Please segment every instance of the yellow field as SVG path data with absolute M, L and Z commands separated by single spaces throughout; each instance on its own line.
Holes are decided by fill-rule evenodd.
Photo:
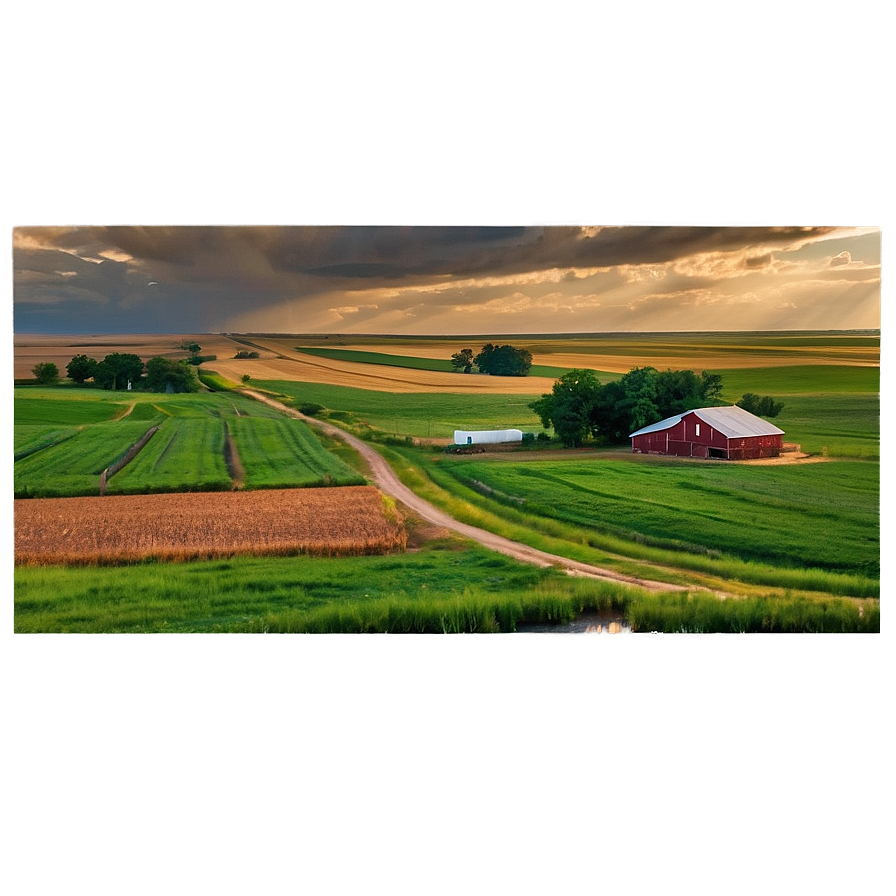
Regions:
M 223 492 L 94 497 L 21 499 L 14 501 L 15 563 L 22 564 L 126 562 L 147 559 L 186 560 L 247 554 L 260 555 L 286 555 L 300 553 L 333 556 L 371 554 L 403 550 L 407 537 L 401 521 L 388 518 L 379 492 L 369 485 L 337 488 L 268 490 L 252 492 Z

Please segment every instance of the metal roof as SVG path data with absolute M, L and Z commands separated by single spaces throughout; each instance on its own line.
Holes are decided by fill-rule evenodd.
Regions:
M 671 428 L 687 415 L 693 413 L 704 422 L 729 438 L 740 438 L 764 435 L 784 435 L 783 431 L 765 420 L 737 406 L 725 406 L 694 409 L 673 416 L 643 428 L 631 434 L 629 438 Z

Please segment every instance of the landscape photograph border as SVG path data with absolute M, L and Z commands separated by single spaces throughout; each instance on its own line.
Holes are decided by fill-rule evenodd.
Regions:
M 876 636 L 650 636 L 635 638 L 359 638 L 350 636 L 271 638 L 15 635 L 11 598 L 3 641 L 4 700 L 13 736 L 10 765 L 23 780 L 13 795 L 21 856 L 37 864 L 38 852 L 25 835 L 37 830 L 40 799 L 61 809 L 45 837 L 78 874 L 98 873 L 96 893 L 114 892 L 115 874 L 131 877 L 137 853 L 103 813 L 116 812 L 149 840 L 172 806 L 191 807 L 209 825 L 190 842 L 222 859 L 230 812 L 270 812 L 256 834 L 239 824 L 240 844 L 253 858 L 294 845 L 278 826 L 300 798 L 316 811 L 284 827 L 319 847 L 302 879 L 333 891 L 363 884 L 321 832 L 342 828 L 370 875 L 389 875 L 384 827 L 404 832 L 411 855 L 392 892 L 412 892 L 423 880 L 448 893 L 476 872 L 485 893 L 513 883 L 515 892 L 574 891 L 594 883 L 593 871 L 554 869 L 534 860 L 527 881 L 518 869 L 502 874 L 478 847 L 513 854 L 533 823 L 552 854 L 591 858 L 600 837 L 621 861 L 602 881 L 627 886 L 649 843 L 658 869 L 639 872 L 644 892 L 677 879 L 691 828 L 705 837 L 706 867 L 692 871 L 692 892 L 710 892 L 721 879 L 731 892 L 749 892 L 762 878 L 755 868 L 735 877 L 730 864 L 767 824 L 765 873 L 788 886 L 833 893 L 858 880 L 866 892 L 886 892 L 893 873 L 884 865 L 885 839 L 873 818 L 893 793 L 886 711 L 893 652 L 886 626 Z M 106 70 L 128 62 L 122 31 L 104 32 L 114 43 L 86 70 L 106 83 L 115 115 L 88 114 L 70 97 L 51 118 L 39 97 L 56 97 L 75 58 L 67 14 L 53 28 L 45 67 L 26 96 L 5 86 L 16 131 L 6 168 L 5 233 L 26 225 L 463 225 L 880 226 L 883 269 L 891 265 L 883 33 L 838 48 L 834 67 L 828 29 L 769 4 L 712 13 L 727 33 L 748 32 L 732 64 L 703 41 L 706 25 L 679 34 L 676 47 L 651 30 L 645 49 L 626 39 L 596 60 L 570 19 L 548 31 L 574 45 L 547 47 L 532 19 L 512 25 L 513 37 L 559 73 L 555 78 L 496 39 L 508 28 L 504 9 L 485 14 L 476 36 L 461 22 L 448 22 L 449 41 L 435 43 L 438 62 L 471 41 L 480 54 L 470 72 L 438 72 L 418 49 L 411 56 L 430 76 L 410 83 L 402 66 L 373 53 L 359 26 L 374 24 L 363 12 L 349 30 L 330 13 L 315 13 L 314 26 L 347 34 L 361 67 L 311 49 L 298 74 L 327 71 L 326 84 L 302 95 L 302 141 L 282 111 L 296 96 L 291 47 L 279 41 L 274 61 L 254 58 L 259 71 L 281 76 L 289 88 L 271 89 L 256 75 L 254 103 L 231 107 L 244 88 L 219 54 L 206 50 L 224 86 L 199 110 L 181 94 L 181 81 L 197 75 L 181 62 L 166 76 L 133 73 L 132 86 L 112 83 Z M 889 313 L 883 280 L 881 307 L 881 538 L 891 535 L 891 372 L 886 353 Z M 273 770 L 292 770 L 297 756 L 321 777 L 260 797 L 240 764 L 266 754 Z M 571 758 L 596 757 L 593 778 L 529 797 L 533 768 L 555 768 Z M 222 893 L 252 882 L 275 890 L 290 872 L 279 859 L 263 869 L 236 861 L 231 880 L 212 874 Z M 202 882 L 186 844 L 191 829 L 175 818 L 168 867 L 182 873 L 183 893 Z M 470 849 L 470 860 L 433 878 L 441 853 L 409 817 L 424 817 L 441 842 Z M 109 834 L 118 853 L 98 872 L 85 853 L 84 821 Z M 70 756 L 94 791 L 51 771 L 61 731 L 73 742 Z M 125 751 L 151 769 L 124 803 L 104 774 L 129 780 Z M 859 785 L 848 774 L 858 743 L 879 754 Z M 484 753 L 489 763 L 503 762 L 488 795 L 476 791 Z M 9 243 L 2 262 L 12 349 L 12 251 Z M 12 582 L 12 477 L 7 479 L 7 581 Z M 637 28 L 631 14 L 615 11 L 590 29 Z M 659 745 L 675 779 L 633 773 L 656 765 Z M 502 64 L 520 80 L 494 104 Z M 24 72 L 33 36 L 6 64 Z M 225 800 L 217 787 L 235 765 L 235 795 Z M 43 33 L 33 13 L 19 12 L 24 34 Z M 401 779 L 430 782 L 434 763 L 440 776 L 425 795 Z M 35 869 L 34 893 L 62 876 Z M 888 593 L 893 571 L 883 552 L 880 591 Z M 475 813 L 482 806 L 504 825 L 496 833 Z M 763 45 L 777 65 L 747 65 Z M 142 48 L 168 35 L 156 24 L 139 42 Z M 831 826 L 841 838 L 843 859 L 829 853 Z M 797 89 L 813 70 L 829 73 L 810 89 Z M 2 357 L 8 384 L 14 379 L 12 351 Z M 191 736 L 178 756 L 170 744 L 185 731 Z M 143 20 L 128 12 L 123 19 L 135 35 Z M 728 822 L 724 832 L 706 823 L 714 812 Z M 625 139 L 608 140 L 607 121 L 613 121 Z M 775 12 L 775 35 L 757 21 Z M 395 57 L 412 52 L 388 35 Z M 372 739 L 362 764 L 354 746 Z M 384 776 L 374 782 L 362 772 L 374 766 Z M 389 6 L 389 23 L 409 11 Z M 555 830 L 533 821 L 550 813 Z M 335 805 L 357 812 L 347 823 Z M 5 875 L 25 872 L 21 858 Z M 143 879 L 160 886 L 161 870 Z

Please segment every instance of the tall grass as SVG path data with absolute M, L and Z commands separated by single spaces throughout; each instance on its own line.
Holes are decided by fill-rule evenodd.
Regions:
M 661 596 L 644 592 L 632 598 L 627 607 L 627 617 L 634 632 L 748 633 L 880 633 L 880 605 L 873 602 L 860 603 L 843 599 L 813 600 L 797 597 L 778 598 L 760 597 L 724 601 L 709 595 L 687 593 Z
M 865 576 L 818 569 L 787 568 L 717 553 L 692 553 L 658 547 L 636 537 L 626 538 L 547 516 L 541 516 L 515 503 L 505 504 L 483 495 L 454 478 L 443 459 L 436 460 L 417 449 L 382 448 L 399 477 L 410 488 L 456 518 L 543 550 L 635 575 L 670 582 L 686 582 L 694 571 L 722 582 L 729 581 L 855 597 L 876 597 L 879 593 L 879 581 Z

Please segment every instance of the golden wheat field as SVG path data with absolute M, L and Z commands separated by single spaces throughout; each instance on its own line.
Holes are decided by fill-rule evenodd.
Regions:
M 288 555 L 300 553 L 330 556 L 378 554 L 402 550 L 407 542 L 405 528 L 395 512 L 387 509 L 379 492 L 369 485 L 337 488 L 169 494 L 15 500 L 14 512 L 15 564 L 79 563 L 84 564 L 127 562 L 147 559 L 188 560 L 243 555 Z

